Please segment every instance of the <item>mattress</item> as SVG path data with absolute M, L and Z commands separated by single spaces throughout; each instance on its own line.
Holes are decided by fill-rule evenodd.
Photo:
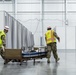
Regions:
M 22 56 L 25 57 L 34 57 L 39 56 L 46 55 L 47 52 L 26 52 L 22 53 Z

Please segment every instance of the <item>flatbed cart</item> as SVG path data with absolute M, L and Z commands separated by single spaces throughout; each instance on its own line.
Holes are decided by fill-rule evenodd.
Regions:
M 34 51 L 26 52 L 22 52 L 22 49 L 5 49 L 4 56 L 4 64 L 6 64 L 11 61 L 14 62 L 20 62 L 20 66 L 21 65 L 23 61 L 34 60 L 34 64 L 35 64 L 35 60 L 38 59 L 46 58 L 47 56 L 47 52 L 44 48 L 44 51 L 41 51 L 39 48 L 38 52 Z

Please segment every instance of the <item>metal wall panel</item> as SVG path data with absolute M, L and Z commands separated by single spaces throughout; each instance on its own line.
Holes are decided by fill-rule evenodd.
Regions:
M 25 47 L 26 50 L 28 47 L 33 47 L 34 45 L 34 38 L 32 32 L 31 32 L 24 26 L 18 21 L 13 17 L 9 15 L 9 14 L 5 12 L 5 25 L 8 25 L 9 26 L 9 30 L 7 35 L 6 38 L 6 47 L 9 48 L 17 48 L 21 49 L 19 48 Z
M 22 27 L 20 23 L 17 22 L 17 48 L 21 48 L 21 27 Z

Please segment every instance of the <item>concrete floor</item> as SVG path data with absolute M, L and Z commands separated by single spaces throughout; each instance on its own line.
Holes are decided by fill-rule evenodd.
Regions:
M 0 75 L 76 75 L 76 52 L 74 51 L 72 52 L 60 52 L 58 53 L 60 58 L 60 61 L 57 63 L 55 63 L 55 61 L 53 57 L 53 55 L 50 60 L 51 60 L 51 63 L 49 64 L 47 64 L 47 62 L 46 58 L 42 59 L 37 59 L 35 65 L 33 64 L 33 60 L 28 61 L 26 65 L 26 61 L 25 63 L 24 61 L 20 67 L 19 63 L 15 62 L 14 63 L 10 62 L 6 65 L 3 64 L 3 60 L 4 59 L 0 58 Z

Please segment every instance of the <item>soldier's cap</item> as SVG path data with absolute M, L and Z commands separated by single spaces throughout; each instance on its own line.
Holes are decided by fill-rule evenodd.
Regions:
M 48 25 L 47 30 L 52 28 L 50 27 L 52 26 L 49 26 Z
M 5 26 L 4 28 L 5 30 L 9 30 L 9 26 Z

